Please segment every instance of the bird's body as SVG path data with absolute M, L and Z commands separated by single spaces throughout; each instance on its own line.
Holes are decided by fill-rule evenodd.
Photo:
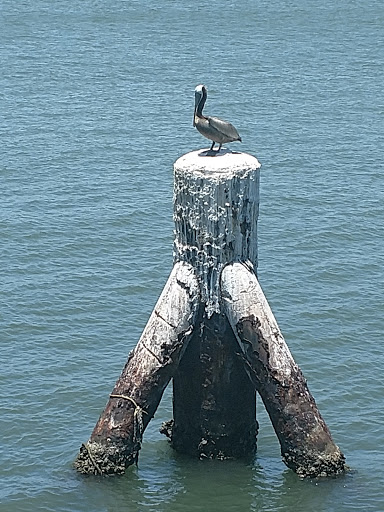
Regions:
M 235 141 L 241 141 L 241 138 L 236 129 L 232 124 L 216 117 L 204 116 L 202 112 L 207 98 L 207 88 L 203 85 L 198 85 L 195 89 L 195 103 L 194 120 L 193 124 L 201 134 L 212 141 L 211 151 L 213 150 L 215 143 L 219 144 L 218 152 L 220 151 L 222 144 Z

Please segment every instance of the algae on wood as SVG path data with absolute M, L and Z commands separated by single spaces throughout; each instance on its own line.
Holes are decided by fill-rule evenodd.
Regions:
M 224 308 L 243 353 L 244 361 L 249 376 L 262 399 L 268 413 L 281 446 L 283 461 L 300 476 L 311 477 L 335 475 L 345 471 L 345 458 L 333 441 L 330 433 L 309 390 L 305 379 L 300 369 L 293 359 L 256 277 L 251 269 L 240 263 L 234 263 L 225 267 L 221 277 L 222 295 Z

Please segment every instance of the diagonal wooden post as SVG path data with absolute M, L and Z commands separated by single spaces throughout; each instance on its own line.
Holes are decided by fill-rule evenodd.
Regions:
M 193 267 L 186 263 L 180 262 L 174 266 L 162 293 L 136 347 L 132 352 L 111 394 L 108 402 L 87 443 L 82 445 L 80 452 L 75 462 L 76 469 L 81 473 L 96 474 L 114 474 L 123 473 L 126 467 L 136 462 L 141 445 L 143 433 L 148 423 L 155 413 L 163 393 L 177 366 L 186 348 L 194 329 L 200 306 L 199 286 Z
M 250 377 L 261 397 L 269 415 L 281 446 L 283 461 L 301 477 L 310 477 L 336 475 L 345 471 L 345 458 L 333 441 L 328 428 L 324 421 L 310 392 L 303 374 L 293 359 L 256 277 L 252 269 L 241 263 L 234 263 L 225 267 L 221 276 L 221 286 L 224 309 L 244 355 L 245 366 Z

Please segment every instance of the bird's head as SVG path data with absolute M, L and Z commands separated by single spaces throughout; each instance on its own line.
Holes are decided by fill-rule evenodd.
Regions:
M 195 110 L 199 104 L 204 97 L 206 98 L 207 94 L 207 88 L 205 87 L 206 86 L 201 84 L 195 87 Z

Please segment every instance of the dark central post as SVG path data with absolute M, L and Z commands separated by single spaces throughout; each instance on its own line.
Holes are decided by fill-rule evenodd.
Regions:
M 255 269 L 257 265 L 257 223 L 259 204 L 259 162 L 251 155 L 223 152 L 214 158 L 204 156 L 198 151 L 183 156 L 174 164 L 174 213 L 175 229 L 174 252 L 175 262 L 181 261 L 188 262 L 197 270 L 204 306 L 201 320 L 176 371 L 173 381 L 174 397 L 173 403 L 174 419 L 164 430 L 171 439 L 173 447 L 178 451 L 202 458 L 251 458 L 255 453 L 257 431 L 255 389 L 245 370 L 239 347 L 232 329 L 222 309 L 219 283 L 221 271 L 226 264 L 235 261 L 248 261 Z

